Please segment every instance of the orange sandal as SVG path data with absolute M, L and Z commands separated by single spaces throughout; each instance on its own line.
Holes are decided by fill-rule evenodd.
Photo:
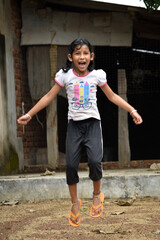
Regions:
M 93 203 L 92 206 L 90 210 L 90 215 L 91 217 L 96 218 L 101 216 L 103 212 L 103 205 L 104 199 L 104 195 L 105 194 L 101 193 L 97 195 L 93 194 L 93 197 L 98 198 L 101 200 L 101 204 L 99 204 L 99 205 L 95 207 Z M 97 214 L 93 215 L 92 213 L 93 209 L 95 211 L 99 208 L 101 207 L 101 212 Z
M 80 225 L 81 221 L 80 209 L 81 205 L 81 201 L 79 198 L 77 203 L 73 203 L 71 204 L 71 208 L 72 210 L 72 206 L 78 204 L 79 204 L 79 210 L 77 214 L 78 215 L 74 215 L 72 212 L 71 210 L 69 216 L 69 217 L 68 221 L 69 220 L 70 225 L 75 226 L 73 227 L 78 227 Z M 79 216 L 79 220 L 78 224 L 74 223 L 71 219 L 71 215 L 75 220 L 76 221 Z

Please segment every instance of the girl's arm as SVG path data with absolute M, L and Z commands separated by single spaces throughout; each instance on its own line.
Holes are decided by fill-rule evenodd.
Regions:
M 55 84 L 49 92 L 41 98 L 33 108 L 26 114 L 22 116 L 17 120 L 18 124 L 22 125 L 26 125 L 31 119 L 34 115 L 44 108 L 49 105 L 51 101 L 55 98 L 60 91 L 62 87 L 60 86 L 56 83 Z
M 128 112 L 129 112 L 132 117 L 134 122 L 136 123 L 134 124 L 141 124 L 143 121 L 141 117 L 134 108 L 118 95 L 114 93 L 110 87 L 109 88 L 108 84 L 106 84 L 102 87 L 101 88 L 102 90 L 109 100 L 116 105 L 122 108 Z

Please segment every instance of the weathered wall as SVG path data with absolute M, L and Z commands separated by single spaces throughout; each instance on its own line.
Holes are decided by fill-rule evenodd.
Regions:
M 7 124 L 6 120 L 7 116 L 6 106 L 7 108 L 6 93 L 6 80 L 5 61 L 5 36 L 1 34 L 0 35 L 0 113 L 1 111 L 0 118 L 0 169 L 4 167 L 5 164 L 7 164 L 5 158 L 8 158 L 8 156 L 6 155 L 8 147 L 8 143 L 7 128 Z
M 5 174 L 13 172 L 17 172 L 18 170 L 22 170 L 23 166 L 23 160 L 22 141 L 17 138 L 16 111 L 15 87 L 14 76 L 13 48 L 13 30 L 11 22 L 11 14 L 10 1 L 8 0 L 4 1 L 0 0 L 0 33 L 4 40 L 3 44 L 1 46 L 1 59 L 4 61 L 0 61 L 0 68 L 1 76 L 0 83 L 1 81 L 0 88 L 1 95 L 0 100 L 0 106 L 1 116 L 0 123 L 1 121 L 0 128 L 0 147 L 1 151 L 0 156 L 0 173 Z
M 127 13 L 118 13 L 114 12 L 106 13 L 79 13 L 67 12 L 55 11 L 50 8 L 38 9 L 34 1 L 33 3 L 23 0 L 22 3 L 22 18 L 23 22 L 22 33 L 22 37 L 21 44 L 24 45 L 52 44 L 63 45 L 69 45 L 75 38 L 79 37 L 83 37 L 88 39 L 93 45 L 106 46 L 131 46 L 132 42 L 132 21 L 131 16 Z
M 0 118 L 0 174 L 6 174 L 15 173 L 23 170 L 25 165 L 32 164 L 35 158 L 37 148 L 44 146 L 44 141 L 46 142 L 42 129 L 36 118 L 33 119 L 31 124 L 25 127 L 17 125 L 17 118 L 32 107 L 33 103 L 30 95 L 28 83 L 27 73 L 26 52 L 26 48 L 20 46 L 21 34 L 21 5 L 19 0 L 8 0 L 6 1 L 0 0 L 0 113 L 1 111 Z
M 31 98 L 31 95 L 28 82 L 27 56 L 27 48 L 20 46 L 21 34 L 21 28 L 22 24 L 21 19 L 21 8 L 20 1 L 16 0 L 11 0 L 11 16 L 12 16 L 11 20 L 13 35 L 13 56 L 14 80 L 15 84 L 16 106 L 16 110 L 17 116 L 16 118 L 27 112 L 35 103 L 34 99 Z M 46 147 L 46 139 L 45 118 L 46 120 L 45 110 L 35 117 L 32 120 L 27 126 L 17 126 L 17 132 L 18 140 L 21 141 L 22 145 L 21 149 L 19 149 L 18 154 L 20 154 L 23 156 L 21 157 L 22 167 L 30 165 L 37 164 L 37 150 Z M 43 55 L 41 55 L 39 60 L 43 60 Z

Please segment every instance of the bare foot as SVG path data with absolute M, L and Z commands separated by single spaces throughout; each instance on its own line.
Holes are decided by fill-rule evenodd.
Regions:
M 73 223 L 78 224 L 79 224 L 80 218 L 80 217 L 79 215 L 76 219 L 76 217 L 80 209 L 80 205 L 79 207 L 80 203 L 78 199 L 77 203 L 73 203 L 72 206 L 71 212 L 73 213 L 73 217 L 71 214 L 70 218 Z
M 93 205 L 96 207 L 101 204 L 101 202 L 100 197 L 96 196 L 97 195 L 93 195 Z M 101 206 L 95 210 L 94 209 L 92 206 L 92 215 L 96 215 L 101 213 L 102 211 L 102 207 Z

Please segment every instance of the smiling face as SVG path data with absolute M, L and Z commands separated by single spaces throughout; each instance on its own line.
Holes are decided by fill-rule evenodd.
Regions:
M 69 61 L 73 62 L 74 66 L 74 68 L 75 72 L 79 75 L 83 75 L 81 76 L 88 74 L 89 71 L 88 68 L 90 61 L 92 61 L 94 57 L 94 53 L 91 53 L 87 45 L 83 44 L 85 45 L 80 46 L 76 46 L 72 54 L 73 55 L 69 54 L 68 53 L 68 57 Z

